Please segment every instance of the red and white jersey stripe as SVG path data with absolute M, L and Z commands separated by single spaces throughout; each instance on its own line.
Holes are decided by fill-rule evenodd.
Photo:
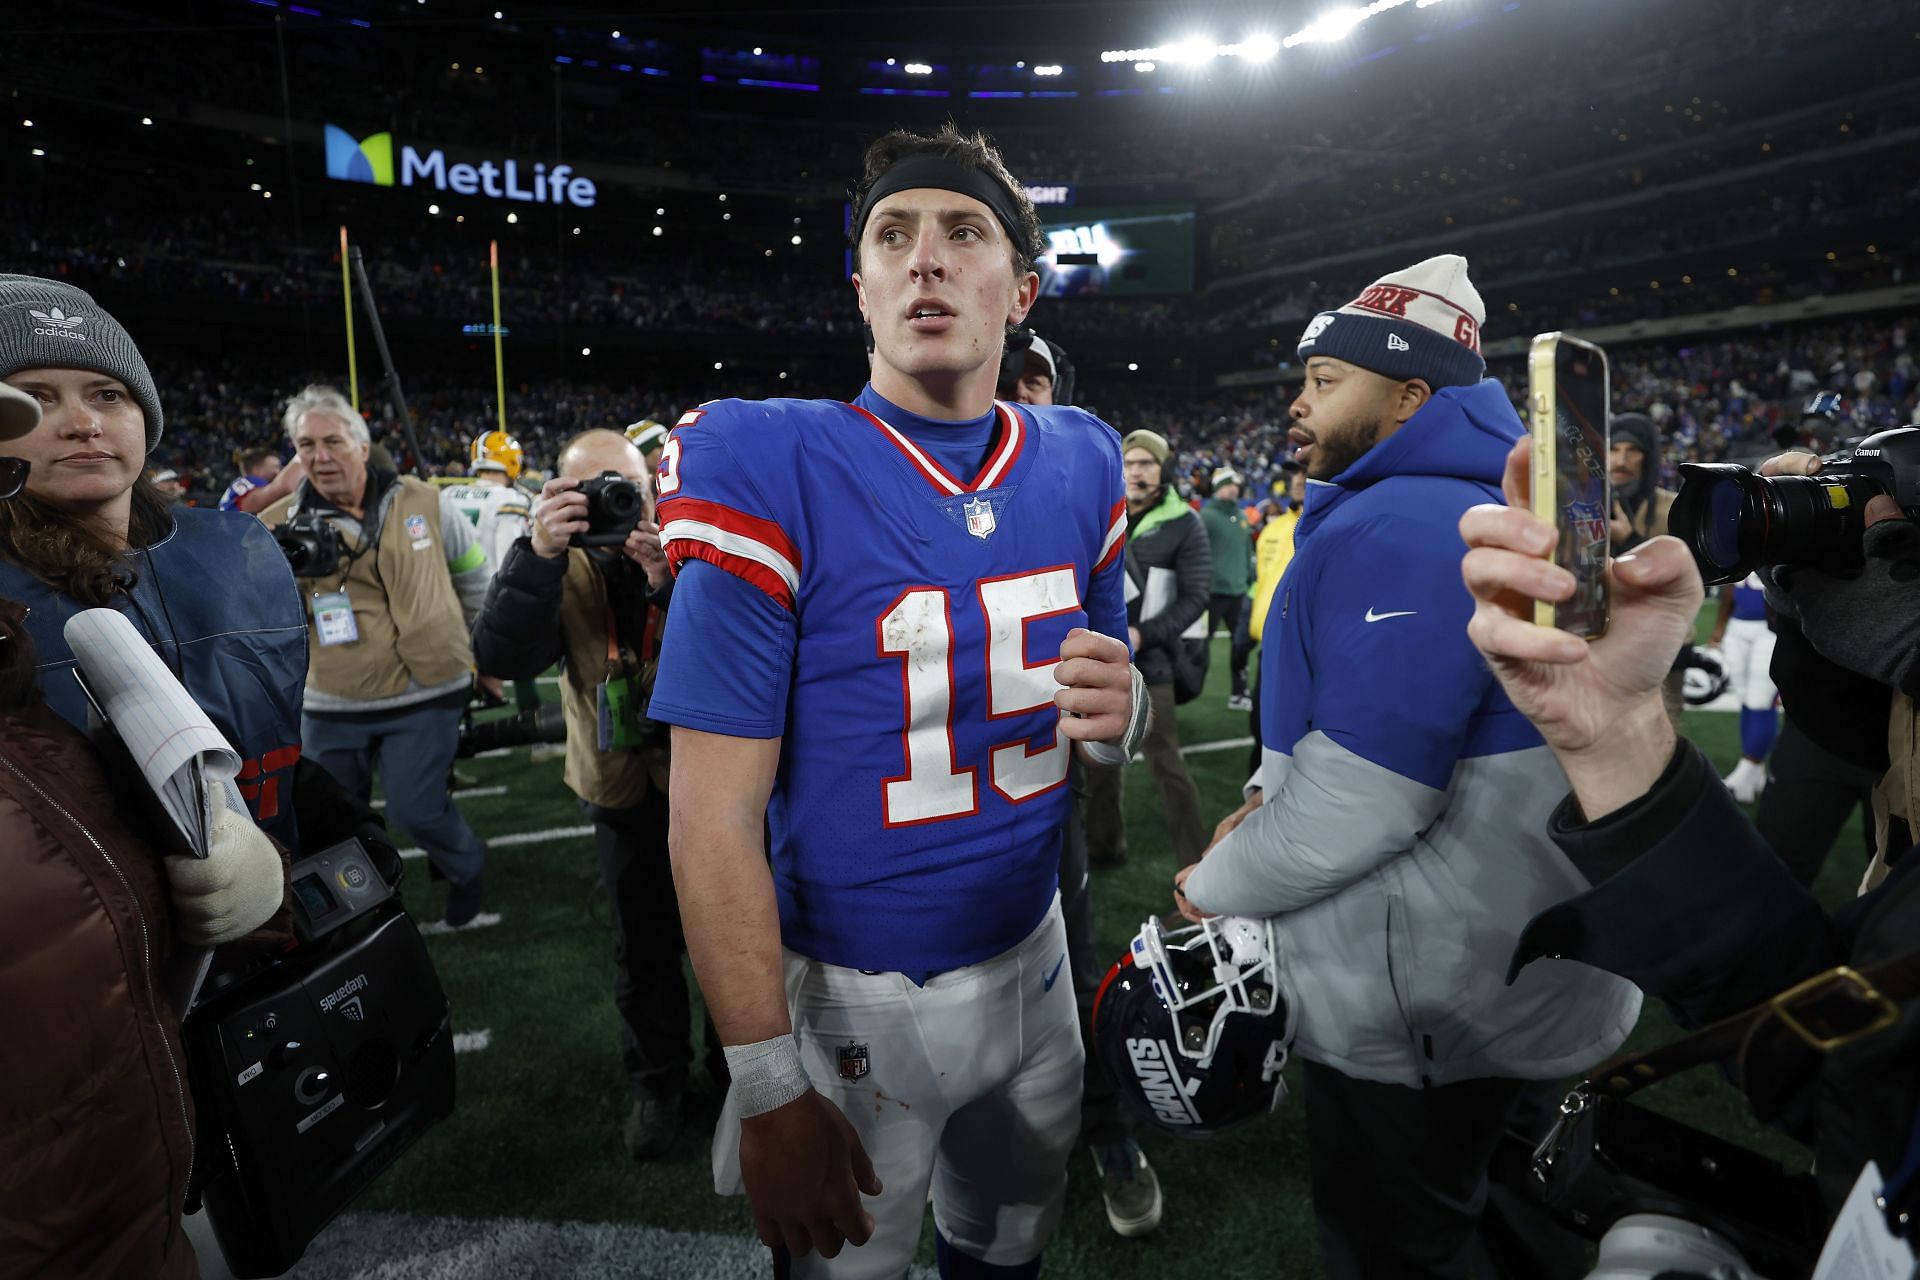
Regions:
M 935 488 L 951 496 L 991 489 L 1005 477 L 1019 457 L 1024 446 L 1026 429 L 1019 415 L 1011 411 L 1006 404 L 995 400 L 995 409 L 1002 423 L 999 438 L 978 475 L 970 485 L 964 485 L 935 460 L 918 447 L 907 437 L 875 414 L 857 404 L 848 406 L 882 431 Z
M 1108 530 L 1103 541 L 1093 573 L 1097 574 L 1108 566 L 1124 549 L 1127 524 L 1125 502 L 1121 500 L 1114 503 L 1110 513 Z
M 776 522 L 746 514 L 715 502 L 689 497 L 673 497 L 660 503 L 662 547 L 676 575 L 686 559 L 703 559 L 759 588 L 782 606 L 792 611 L 798 591 L 801 566 L 801 553 Z

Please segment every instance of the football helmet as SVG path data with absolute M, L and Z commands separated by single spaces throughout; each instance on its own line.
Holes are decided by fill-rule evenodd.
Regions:
M 1675 666 L 1683 671 L 1683 699 L 1688 706 L 1705 706 L 1717 700 L 1728 689 L 1730 682 L 1721 651 L 1711 646 L 1687 646 L 1680 650 Z
M 1283 964 L 1273 920 L 1213 917 L 1198 925 L 1168 932 L 1156 916 L 1143 924 L 1127 955 L 1110 969 L 1097 994 L 1092 1016 L 1093 1040 L 1117 1090 L 1158 1127 L 1183 1136 L 1206 1135 L 1277 1108 L 1288 1094 L 1282 1074 L 1296 1031 L 1298 998 Z
M 494 430 L 475 437 L 471 443 L 470 471 L 491 470 L 505 471 L 509 483 L 516 481 L 521 473 L 524 459 L 523 449 L 518 440 L 505 431 Z

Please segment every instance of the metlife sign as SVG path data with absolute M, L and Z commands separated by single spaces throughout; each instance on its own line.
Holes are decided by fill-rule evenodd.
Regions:
M 515 160 L 449 163 L 443 150 L 437 148 L 424 153 L 409 145 L 399 146 L 397 155 L 392 133 L 382 132 L 360 140 L 333 124 L 326 124 L 325 135 L 327 174 L 331 179 L 385 186 L 427 185 L 439 192 L 541 204 L 568 204 L 581 208 L 593 208 L 599 192 L 590 178 L 575 175 L 570 165 L 556 165 L 549 171 L 544 162 L 535 163 L 529 173 Z

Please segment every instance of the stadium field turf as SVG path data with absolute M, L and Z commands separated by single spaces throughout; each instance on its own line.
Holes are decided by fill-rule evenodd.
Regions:
M 628 1102 L 618 1063 L 607 908 L 579 805 L 561 783 L 559 759 L 532 764 L 523 747 L 507 757 L 461 762 L 480 790 L 459 802 L 478 832 L 495 841 L 486 878 L 497 925 L 428 940 L 452 1003 L 455 1030 L 481 1046 L 460 1054 L 457 1112 L 391 1168 L 317 1244 L 294 1275 L 316 1280 L 353 1276 L 620 1275 L 653 1277 L 761 1275 L 744 1201 L 714 1195 L 707 1153 L 717 1102 L 697 1061 L 687 1124 L 669 1159 L 638 1165 L 624 1156 L 619 1133 Z M 1108 1228 L 1091 1159 L 1082 1151 L 1074 1161 L 1065 1220 L 1048 1252 L 1044 1274 L 1057 1280 L 1122 1280 L 1181 1272 L 1224 1278 L 1310 1277 L 1316 1270 L 1304 1144 L 1296 1099 L 1278 1113 L 1209 1141 L 1183 1141 L 1135 1126 L 1165 1189 L 1166 1213 L 1162 1230 L 1143 1240 L 1122 1240 Z M 1145 914 L 1171 915 L 1170 878 L 1175 868 L 1145 765 L 1134 764 L 1127 777 L 1128 861 L 1094 873 L 1101 947 L 1118 958 Z M 1249 749 L 1219 745 L 1248 737 L 1246 715 L 1226 711 L 1226 643 L 1218 638 L 1207 693 L 1180 712 L 1181 737 L 1207 813 L 1221 816 L 1237 805 Z M 1712 1070 L 1695 1070 L 1648 1093 L 1648 1104 L 1804 1168 L 1805 1152 L 1748 1119 L 1736 1093 Z M 1817 888 L 1830 906 L 1850 896 L 1864 863 L 1857 818 L 1841 838 Z M 1693 711 L 1685 728 L 1724 772 L 1738 753 L 1736 716 Z M 445 892 L 414 859 L 403 891 L 418 920 L 437 919 Z M 1676 1033 L 1664 1010 L 1649 1003 L 1633 1043 L 1654 1044 Z M 930 1215 L 919 1260 L 932 1263 Z M 508 843 L 500 836 L 572 833 Z

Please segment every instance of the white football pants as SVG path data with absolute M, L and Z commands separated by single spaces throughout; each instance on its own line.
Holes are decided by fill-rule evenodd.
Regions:
M 815 1088 L 848 1116 L 883 1184 L 882 1196 L 863 1199 L 877 1226 L 869 1242 L 827 1261 L 812 1253 L 792 1260 L 795 1280 L 897 1280 L 914 1260 L 931 1188 L 936 1227 L 955 1249 L 994 1265 L 1019 1265 L 1039 1256 L 1063 1213 L 1067 1163 L 1077 1141 L 1084 1060 L 1058 896 L 1039 925 L 1017 946 L 985 962 L 937 975 L 920 988 L 898 973 L 867 973 L 784 952 L 786 992 L 802 1057 Z M 742 1194 L 738 1157 L 740 1122 L 730 1093 L 714 1135 L 713 1159 L 717 1192 Z
M 1728 621 L 1722 644 L 1731 691 L 1738 697 L 1743 708 L 1753 710 L 1772 710 L 1778 692 L 1770 677 L 1770 665 L 1777 637 L 1764 620 L 1735 618 Z

